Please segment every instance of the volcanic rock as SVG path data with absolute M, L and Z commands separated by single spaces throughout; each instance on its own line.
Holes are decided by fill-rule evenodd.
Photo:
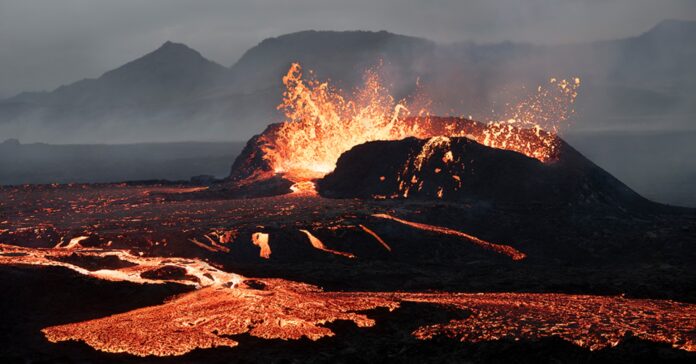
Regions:
M 270 124 L 261 134 L 250 139 L 232 166 L 230 174 L 225 181 L 223 189 L 226 195 L 232 197 L 257 197 L 283 194 L 291 192 L 290 188 L 294 183 L 299 182 L 293 175 L 293 171 L 277 173 L 268 155 L 277 152 L 280 147 L 278 143 L 283 123 Z M 491 129 L 489 125 L 465 118 L 427 116 L 429 117 L 411 117 L 399 119 L 394 127 L 398 129 L 411 130 L 423 138 L 441 136 L 464 136 L 482 142 L 490 138 L 491 134 L 502 130 L 498 129 Z M 505 131 L 512 130 L 513 139 L 509 140 L 507 149 L 522 149 L 530 151 L 544 151 L 544 157 L 553 158 L 554 149 L 544 144 L 555 137 L 543 130 L 520 129 L 505 125 Z M 321 139 L 316 142 L 321 143 Z
M 196 277 L 188 274 L 186 269 L 184 268 L 172 265 L 164 265 L 164 266 L 151 270 L 142 273 L 139 275 L 143 278 L 158 280 L 186 280 L 190 281 L 199 282 L 200 280 Z
M 558 206 L 590 206 L 599 204 L 624 209 L 651 207 L 655 205 L 642 197 L 559 139 L 555 159 L 545 163 L 516 152 L 488 147 L 464 137 L 447 138 L 440 137 L 431 139 L 408 138 L 400 141 L 375 141 L 356 146 L 339 158 L 336 169 L 317 183 L 319 193 L 325 197 L 344 198 L 396 198 L 437 199 L 460 202 L 482 201 L 500 205 L 515 204 Z
M 293 184 L 293 182 L 274 172 L 273 167 L 265 156 L 267 150 L 274 147 L 273 141 L 277 136 L 278 131 L 283 124 L 279 123 L 268 125 L 264 132 L 253 137 L 248 141 L 245 147 L 232 165 L 230 174 L 226 180 L 224 186 L 224 193 L 229 196 L 246 198 L 268 196 L 285 194 L 291 192 L 290 188 Z

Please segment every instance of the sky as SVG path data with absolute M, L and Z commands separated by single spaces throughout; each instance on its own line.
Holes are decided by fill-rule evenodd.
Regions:
M 696 20 L 696 0 L 419 0 L 352 0 L 348 1 L 320 0 L 111 0 L 0 0 L 0 98 L 8 97 L 23 91 L 51 90 L 60 85 L 86 78 L 92 78 L 149 52 L 168 40 L 184 43 L 201 52 L 204 56 L 225 66 L 230 66 L 249 48 L 266 38 L 302 30 L 386 30 L 397 33 L 427 38 L 443 43 L 464 41 L 487 42 L 514 41 L 541 44 L 555 44 L 620 38 L 640 34 L 664 19 Z

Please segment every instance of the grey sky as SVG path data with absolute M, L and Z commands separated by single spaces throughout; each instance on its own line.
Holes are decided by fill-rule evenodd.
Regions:
M 6 97 L 25 90 L 50 90 L 62 84 L 88 77 L 93 77 L 153 50 L 166 40 L 182 42 L 201 52 L 205 56 L 226 66 L 231 65 L 247 49 L 267 37 L 308 29 L 333 30 L 387 30 L 398 33 L 424 37 L 443 42 L 463 41 L 492 42 L 507 40 L 541 43 L 562 43 L 617 38 L 639 34 L 666 18 L 696 20 L 696 0 L 482 0 L 468 1 L 446 0 L 358 0 L 344 1 L 322 0 L 189 0 L 0 0 L 0 97 Z

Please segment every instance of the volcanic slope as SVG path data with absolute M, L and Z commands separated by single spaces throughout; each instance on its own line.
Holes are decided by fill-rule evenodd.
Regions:
M 334 170 L 316 182 L 321 196 L 336 198 L 366 198 L 370 199 L 401 198 L 432 199 L 461 203 L 478 201 L 499 205 L 540 205 L 559 208 L 614 209 L 647 212 L 674 210 L 647 200 L 589 160 L 560 138 L 539 130 L 513 128 L 512 131 L 492 129 L 490 125 L 462 118 L 444 117 L 399 119 L 399 128 L 410 128 L 419 124 L 418 138 L 408 138 L 398 141 L 374 141 L 355 146 L 341 155 Z M 251 139 L 233 164 L 230 175 L 221 189 L 225 196 L 248 197 L 275 195 L 291 192 L 293 184 L 308 178 L 298 178 L 296 171 L 276 171 L 269 156 L 281 154 L 277 140 L 281 138 L 282 124 L 272 124 L 262 133 Z M 500 143 L 490 141 L 500 132 L 508 132 L 511 138 L 502 138 Z M 530 158 L 537 149 L 549 151 L 543 158 Z
M 339 158 L 336 169 L 318 182 L 318 189 L 322 196 L 340 198 L 400 198 L 433 199 L 463 203 L 481 201 L 499 205 L 541 205 L 549 207 L 569 208 L 580 207 L 654 210 L 660 207 L 646 200 L 618 180 L 584 157 L 558 137 L 557 153 L 552 160 L 545 163 L 516 152 L 484 146 L 471 139 L 462 137 L 435 137 L 428 139 L 407 138 L 399 141 L 375 141 L 356 146 Z

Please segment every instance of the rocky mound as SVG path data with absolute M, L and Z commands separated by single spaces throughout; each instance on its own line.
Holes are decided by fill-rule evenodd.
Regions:
M 290 187 L 296 182 L 302 182 L 292 177 L 292 170 L 285 173 L 276 173 L 267 155 L 282 147 L 277 144 L 284 123 L 276 123 L 268 126 L 262 133 L 255 136 L 250 139 L 232 166 L 230 174 L 225 181 L 223 189 L 228 196 L 237 197 L 256 197 L 282 194 L 291 192 Z M 541 130 L 519 129 L 507 125 L 500 128 L 491 129 L 489 125 L 464 118 L 450 117 L 410 117 L 398 120 L 395 129 L 411 130 L 421 138 L 428 138 L 438 136 L 465 136 L 477 141 L 482 142 L 489 139 L 493 133 L 509 132 L 511 129 L 513 137 L 506 142 L 507 148 L 520 151 L 527 150 L 547 150 L 546 145 L 553 136 Z M 548 158 L 553 158 L 553 155 L 544 155 Z M 321 143 L 321 139 L 316 142 Z
M 558 206 L 589 206 L 604 205 L 624 209 L 642 208 L 655 206 L 583 156 L 559 138 L 554 161 L 544 163 L 516 152 L 487 147 L 467 138 L 436 137 L 429 139 L 408 138 L 398 141 L 375 141 L 356 146 L 341 156 L 334 171 L 323 178 L 317 184 L 320 194 L 327 197 L 344 198 L 393 198 L 436 199 L 461 202 L 483 201 L 495 204 L 516 204 Z

